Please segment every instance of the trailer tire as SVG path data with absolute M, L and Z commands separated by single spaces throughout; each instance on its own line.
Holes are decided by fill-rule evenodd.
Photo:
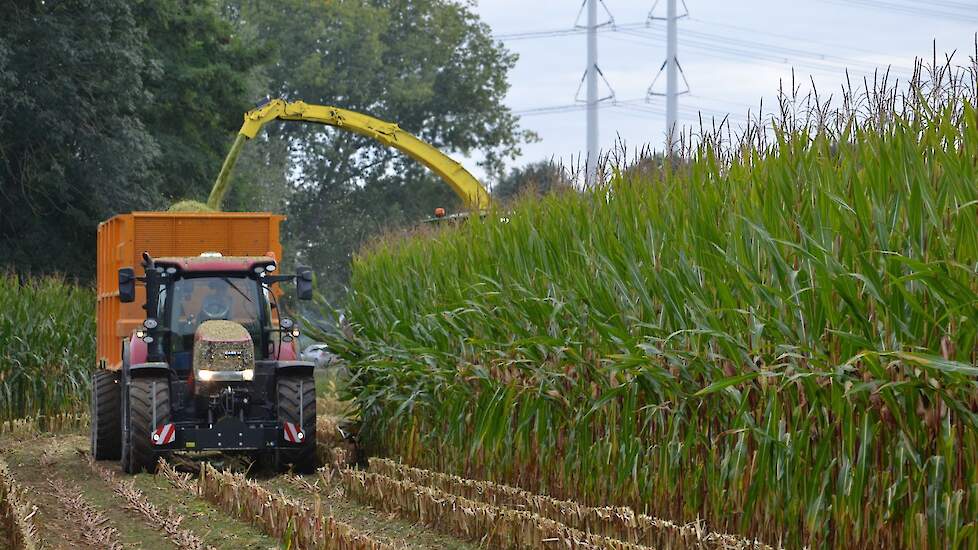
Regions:
M 96 370 L 92 376 L 92 381 L 90 407 L 91 455 L 96 460 L 116 460 L 120 458 L 122 440 L 121 433 L 121 394 L 118 372 L 105 370 Z
M 299 473 L 314 473 L 318 465 L 316 442 L 316 403 L 315 382 L 312 375 L 302 376 L 280 377 L 277 384 L 278 402 L 278 417 L 280 422 L 290 422 L 302 427 L 304 435 L 302 443 L 294 447 L 283 447 L 279 449 L 279 467 L 286 467 L 290 465 L 293 471 Z
M 122 466 L 126 473 L 155 472 L 157 458 L 163 455 L 152 442 L 152 435 L 157 426 L 171 422 L 169 380 L 165 377 L 152 376 L 132 379 L 128 389 L 128 420 L 129 424 L 128 439 L 123 446 Z M 153 417 L 154 397 L 156 410 L 156 421 L 154 426 Z

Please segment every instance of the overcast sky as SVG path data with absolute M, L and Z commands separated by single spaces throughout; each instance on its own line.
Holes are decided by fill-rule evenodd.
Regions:
M 973 54 L 978 23 L 978 0 L 687 0 L 689 16 L 679 21 L 679 59 L 691 91 L 680 98 L 680 123 L 691 123 L 701 110 L 706 117 L 732 113 L 736 121 L 764 97 L 765 105 L 773 105 L 780 79 L 790 79 L 791 71 L 806 81 L 811 74 L 820 90 L 835 92 L 844 80 L 846 66 L 852 75 L 871 73 L 873 68 L 891 66 L 898 75 L 911 72 L 915 55 L 930 57 L 934 39 L 939 52 L 958 50 L 956 59 L 963 64 Z M 532 109 L 572 105 L 585 67 L 585 34 L 516 39 L 511 35 L 573 28 L 582 0 L 480 0 L 475 9 L 520 60 L 510 76 L 511 89 L 506 102 L 516 112 L 523 113 L 522 126 L 536 132 L 542 140 L 526 146 L 517 164 L 552 158 L 566 162 L 582 153 L 585 146 L 585 111 L 569 109 L 549 114 L 525 113 Z M 664 134 L 664 98 L 658 97 L 645 104 L 646 91 L 665 59 L 665 24 L 661 21 L 643 25 L 655 0 L 604 0 L 618 30 L 604 30 L 599 36 L 599 64 L 613 89 L 617 102 L 606 102 L 600 113 L 600 141 L 603 148 L 611 147 L 619 136 L 632 148 L 649 142 L 660 149 Z M 666 0 L 660 0 L 655 15 L 664 16 Z M 655 91 L 664 91 L 665 74 L 657 82 Z M 473 158 L 464 163 L 478 173 Z

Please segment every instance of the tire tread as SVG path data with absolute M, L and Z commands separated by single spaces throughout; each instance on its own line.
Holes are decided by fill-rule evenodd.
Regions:
M 284 464 L 290 464 L 295 472 L 302 473 L 313 473 L 318 466 L 318 461 L 316 449 L 316 402 L 315 381 L 313 376 L 295 376 L 293 377 L 281 377 L 278 381 L 278 414 L 280 422 L 291 422 L 300 425 L 300 413 L 305 436 L 304 442 L 300 446 L 280 449 L 280 462 Z M 300 386 L 301 394 L 302 410 L 300 412 Z

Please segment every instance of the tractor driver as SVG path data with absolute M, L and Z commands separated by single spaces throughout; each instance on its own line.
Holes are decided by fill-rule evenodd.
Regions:
M 232 306 L 232 299 L 228 292 L 229 283 L 219 280 L 211 280 L 207 282 L 211 293 L 203 299 L 199 316 L 200 322 L 211 320 L 229 320 Z

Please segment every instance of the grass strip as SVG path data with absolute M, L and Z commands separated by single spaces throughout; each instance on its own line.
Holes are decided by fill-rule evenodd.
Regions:
M 321 514 L 319 501 L 311 508 L 280 493 L 274 494 L 241 474 L 220 471 L 205 463 L 195 484 L 189 475 L 180 474 L 167 463 L 160 460 L 158 473 L 169 480 L 177 487 L 192 493 L 211 502 L 239 519 L 253 523 L 271 536 L 279 538 L 287 548 L 346 550 L 390 550 L 390 545 L 379 542 L 330 516 Z
M 467 540 L 479 542 L 493 548 L 523 549 L 528 548 L 560 548 L 570 550 L 606 549 L 611 550 L 641 550 L 647 547 L 585 532 L 527 511 L 503 508 L 451 494 L 441 490 L 378 474 L 348 469 L 341 473 L 342 484 L 347 493 L 363 503 L 383 511 L 396 514 L 410 521 L 416 521 L 448 534 Z
M 4 531 L 8 533 L 10 546 L 14 550 L 34 550 L 41 547 L 41 541 L 34 520 L 38 507 L 30 502 L 27 497 L 27 492 L 19 486 L 13 478 L 5 461 L 0 458 L 0 522 L 2 522 Z
M 681 525 L 674 522 L 636 513 L 630 507 L 592 507 L 529 492 L 518 488 L 486 481 L 473 480 L 430 470 L 416 468 L 384 458 L 370 458 L 370 470 L 389 477 L 429 487 L 471 500 L 497 506 L 527 511 L 585 532 L 654 547 L 724 549 L 744 549 L 771 550 L 771 546 L 741 537 L 708 531 L 701 523 Z

